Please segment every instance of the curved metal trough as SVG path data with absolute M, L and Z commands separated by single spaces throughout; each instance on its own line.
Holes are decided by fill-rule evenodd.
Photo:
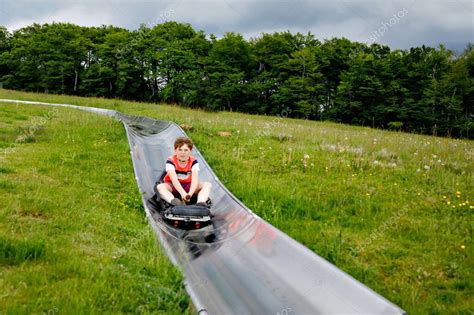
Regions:
M 186 288 L 199 314 L 397 314 L 406 314 L 403 310 L 291 238 L 256 215 L 228 191 L 215 175 L 196 147 L 193 153 L 201 163 L 200 180 L 211 181 L 213 185 L 212 196 L 215 225 L 201 230 L 186 232 L 174 229 L 162 222 L 159 214 L 154 211 L 148 200 L 152 197 L 155 180 L 164 170 L 166 156 L 171 155 L 174 139 L 185 134 L 179 126 L 173 123 L 122 114 L 112 110 L 63 104 L 55 104 L 9 100 L 0 101 L 71 107 L 117 118 L 123 123 L 127 134 L 136 178 L 147 216 L 160 241 L 173 263 L 179 265 L 184 273 Z

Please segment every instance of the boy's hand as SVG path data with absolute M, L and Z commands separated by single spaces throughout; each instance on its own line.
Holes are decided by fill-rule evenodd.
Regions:
M 191 195 L 190 194 L 186 194 L 185 198 L 184 196 L 185 201 L 189 202 L 191 199 Z
M 183 193 L 180 193 L 182 201 L 183 200 L 184 201 L 188 201 L 188 199 L 186 198 L 188 194 L 187 192 L 183 191 Z

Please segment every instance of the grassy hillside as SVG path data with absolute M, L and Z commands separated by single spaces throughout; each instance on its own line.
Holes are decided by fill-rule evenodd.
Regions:
M 110 100 L 23 93 L 0 90 L 0 98 L 9 98 L 67 103 L 116 109 L 124 112 L 173 121 L 191 126 L 188 132 L 219 177 L 236 196 L 263 218 L 406 310 L 411 314 L 442 313 L 471 314 L 474 304 L 469 298 L 473 292 L 472 244 L 473 214 L 473 142 L 376 130 L 326 123 L 229 113 L 210 113 L 170 106 Z M 117 123 L 110 123 L 102 135 L 107 143 L 87 130 L 93 128 L 83 122 L 107 120 L 86 114 L 73 114 L 70 109 L 67 115 L 75 115 L 75 125 L 51 118 L 51 126 L 41 131 L 49 150 L 67 150 L 71 144 L 64 136 L 76 127 L 83 131 L 74 138 L 75 158 L 61 163 L 61 157 L 51 171 L 59 172 L 59 166 L 70 169 L 70 174 L 56 173 L 57 186 L 64 190 L 56 194 L 58 202 L 76 200 L 82 207 L 95 208 L 94 214 L 107 211 L 105 196 L 119 195 L 118 200 L 134 201 L 132 208 L 122 207 L 128 223 L 136 228 L 146 228 L 135 199 L 130 162 L 126 152 L 111 163 L 107 163 L 119 143 L 127 150 L 123 132 Z M 37 171 L 27 159 L 28 154 L 41 154 L 41 149 L 35 141 L 20 145 L 25 148 L 25 159 L 7 158 L 8 167 L 17 170 L 16 161 L 21 161 L 23 176 L 29 178 L 20 185 L 31 185 Z M 19 178 L 7 169 L 1 189 L 9 192 L 1 195 L 11 204 L 18 203 L 15 193 L 30 196 L 14 179 Z M 93 154 L 111 155 L 102 158 L 99 167 L 83 168 L 80 180 L 73 175 L 85 154 L 88 159 Z M 87 241 L 106 248 L 117 247 L 120 241 L 90 233 Z M 78 187 L 89 188 L 95 193 L 71 197 L 65 185 L 76 179 Z M 121 180 L 126 182 L 103 181 L 97 173 L 107 177 L 114 173 L 107 166 L 122 170 Z M 14 222 L 2 228 L 2 233 L 18 238 L 26 232 L 11 232 L 22 224 Z M 186 307 L 179 292 L 168 301 Z M 30 202 L 23 202 L 36 209 L 41 199 L 29 197 Z M 106 226 L 116 229 L 122 228 L 122 220 Z M 105 200 L 97 205 L 95 194 L 104 195 Z M 168 281 L 150 267 L 158 281 Z M 34 187 L 54 188 L 46 181 Z M 13 210 L 2 211 L 10 221 Z M 48 238 L 42 242 L 47 249 L 52 246 Z M 219 131 L 231 132 L 231 136 L 218 136 Z M 18 114 L 33 110 L 22 106 Z M 70 251 L 63 238 L 62 250 Z M 44 227 L 44 233 L 51 233 L 51 227 Z M 103 267 L 108 268 L 110 263 L 103 261 Z M 132 250 L 124 243 L 122 249 Z M 103 184 L 113 185 L 103 190 Z M 2 104 L 0 108 L 15 107 Z M 116 142 L 111 144 L 110 133 Z M 133 259 L 143 259 L 136 254 Z M 82 223 L 92 220 L 86 217 Z
M 0 103 L 0 285 L 1 289 L 0 314 L 57 314 L 150 313 L 184 313 L 189 307 L 189 300 L 182 286 L 182 277 L 159 249 L 154 235 L 144 216 L 131 165 L 128 144 L 121 124 L 111 119 L 75 110 Z

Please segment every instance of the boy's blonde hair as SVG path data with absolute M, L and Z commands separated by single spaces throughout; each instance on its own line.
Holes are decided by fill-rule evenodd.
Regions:
M 175 149 L 179 148 L 185 144 L 189 147 L 190 151 L 191 150 L 193 149 L 193 145 L 192 140 L 186 137 L 177 137 L 174 144 L 174 149 Z

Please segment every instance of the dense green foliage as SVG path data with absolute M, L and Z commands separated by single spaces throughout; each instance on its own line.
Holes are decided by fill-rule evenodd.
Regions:
M 394 50 L 378 44 L 369 45 L 335 38 L 321 42 L 312 35 L 292 34 L 288 32 L 268 34 L 247 41 L 240 34 L 230 33 L 219 39 L 194 30 L 189 24 L 167 22 L 153 27 L 143 26 L 134 31 L 111 26 L 87 27 L 58 23 L 40 25 L 34 24 L 10 33 L 4 28 L 0 28 L 0 81 L 4 87 L 19 90 L 87 96 L 114 97 L 133 100 L 175 103 L 212 110 L 227 110 L 319 120 L 326 120 L 381 128 L 451 136 L 472 138 L 472 121 L 474 101 L 474 51 L 471 43 L 459 57 L 443 47 L 433 48 L 423 46 L 404 50 Z

